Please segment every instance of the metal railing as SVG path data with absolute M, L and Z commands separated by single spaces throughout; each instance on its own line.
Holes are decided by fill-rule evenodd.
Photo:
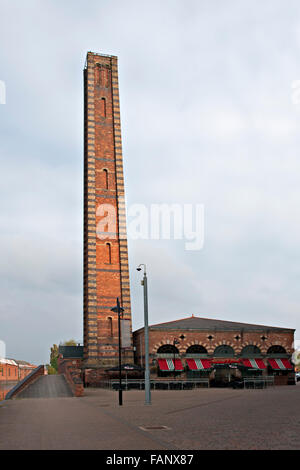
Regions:
M 203 387 L 209 387 L 209 378 L 201 378 L 199 379 L 170 380 L 165 380 L 151 379 L 150 382 L 151 389 L 156 390 L 185 390 Z M 145 386 L 145 379 L 125 379 L 122 381 L 122 385 L 125 390 L 135 389 L 144 390 Z M 109 381 L 103 381 L 98 385 L 101 387 L 117 390 L 119 387 L 119 380 L 111 380 Z
M 40 365 L 34 369 L 25 378 L 20 381 L 6 394 L 5 399 L 6 400 L 12 399 L 13 398 L 19 394 L 25 387 L 30 385 L 32 383 L 42 375 L 44 375 L 44 365 Z
M 244 384 L 244 388 L 253 389 L 262 388 L 266 388 L 269 386 L 274 386 L 274 376 L 261 376 L 259 377 L 245 377 L 243 380 Z

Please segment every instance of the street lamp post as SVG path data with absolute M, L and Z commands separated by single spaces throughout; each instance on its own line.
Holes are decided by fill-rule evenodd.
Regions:
M 176 345 L 180 344 L 180 341 L 176 338 L 175 337 L 173 341 L 174 351 L 173 349 L 174 357 L 174 379 L 176 376 L 176 371 L 175 362 L 176 348 L 175 350 L 176 346 Z M 186 339 L 184 338 L 186 337 L 182 334 L 179 338 L 180 338 L 180 340 Z
M 145 405 L 151 405 L 151 399 L 150 380 L 149 357 L 149 337 L 148 314 L 148 294 L 147 283 L 146 264 L 140 264 L 136 270 L 141 271 L 141 266 L 145 267 L 144 268 L 144 274 L 143 279 L 141 283 L 143 287 L 144 297 L 144 327 L 145 349 Z
M 179 342 L 175 337 L 173 343 L 174 351 L 173 349 L 174 357 L 174 379 L 176 376 L 176 371 L 175 362 L 176 348 L 176 344 L 179 344 Z
M 121 406 L 123 405 L 122 394 L 122 382 L 121 361 L 121 323 L 120 321 L 122 313 L 123 315 L 124 309 L 120 306 L 119 299 L 118 297 L 117 300 L 117 305 L 111 309 L 111 311 L 118 314 L 118 335 L 119 355 L 119 405 Z

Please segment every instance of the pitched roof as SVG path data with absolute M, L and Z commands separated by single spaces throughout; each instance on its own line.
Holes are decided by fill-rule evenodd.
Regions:
M 15 360 L 6 358 L 0 358 L 0 364 L 5 364 L 17 366 L 17 362 L 16 364 Z
M 36 367 L 36 366 L 28 362 L 23 360 L 19 360 L 11 358 L 1 358 L 0 356 L 0 364 L 6 364 L 13 365 L 18 366 L 16 365 L 23 366 L 29 366 Z
M 21 360 L 9 358 L 13 361 L 14 361 L 19 365 L 33 365 L 28 362 L 23 360 Z
M 276 330 L 277 332 L 290 331 L 291 333 L 295 329 L 253 324 L 244 323 L 228 321 L 191 316 L 186 318 L 168 322 L 156 324 L 150 326 L 151 330 L 179 330 L 177 329 L 184 330 L 190 329 L 193 330 L 206 330 L 211 331 L 215 330 L 230 331 L 236 331 L 240 330 L 249 331 L 257 331 Z

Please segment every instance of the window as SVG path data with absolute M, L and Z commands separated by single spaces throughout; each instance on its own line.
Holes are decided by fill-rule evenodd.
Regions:
M 106 169 L 103 170 L 104 174 L 104 188 L 107 189 L 108 189 L 108 170 Z
M 177 348 L 173 345 L 171 344 L 167 344 L 159 347 L 157 351 L 157 354 L 179 354 L 179 352 Z
M 101 66 L 100 64 L 96 64 L 95 77 L 95 81 L 96 85 L 100 85 L 101 75 Z
M 104 67 L 102 67 L 101 70 L 101 80 L 100 85 L 103 87 L 108 88 L 109 84 L 109 72 L 108 68 Z
M 100 103 L 100 116 L 104 118 L 106 118 L 106 100 L 105 98 L 101 98 Z
M 267 354 L 286 354 L 286 349 L 279 345 L 275 345 L 273 346 L 272 346 L 268 349 Z
M 107 259 L 107 263 L 110 264 L 111 264 L 112 260 L 111 255 L 111 245 L 110 243 L 106 243 Z
M 95 76 L 95 83 L 96 85 L 101 87 L 108 88 L 110 83 L 110 68 L 107 66 L 98 63 L 97 65 L 96 63 Z
M 108 321 L 109 327 L 108 325 L 109 330 L 109 334 L 112 338 L 113 336 L 113 328 L 112 317 L 108 317 Z
M 216 357 L 226 357 L 228 356 L 233 357 L 234 355 L 234 351 L 232 347 L 227 345 L 219 345 L 215 350 L 213 355 Z
M 189 354 L 207 354 L 207 351 L 205 347 L 200 345 L 193 345 L 188 348 L 187 347 L 186 353 Z
M 242 356 L 247 357 L 251 357 L 255 358 L 257 356 L 261 355 L 261 352 L 259 348 L 255 345 L 246 345 L 248 346 L 244 347 L 241 353 Z

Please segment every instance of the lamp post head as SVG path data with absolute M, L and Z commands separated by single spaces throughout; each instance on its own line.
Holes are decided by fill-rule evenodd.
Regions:
M 146 265 L 142 263 L 143 264 L 140 264 L 137 268 L 136 267 L 137 271 L 141 271 L 143 265 L 144 269 L 144 275 L 146 275 Z
M 111 311 L 115 313 L 119 313 L 117 314 L 119 315 L 123 314 L 124 310 L 125 309 L 121 307 L 119 302 L 119 298 L 117 298 L 117 305 L 115 307 L 111 308 Z

